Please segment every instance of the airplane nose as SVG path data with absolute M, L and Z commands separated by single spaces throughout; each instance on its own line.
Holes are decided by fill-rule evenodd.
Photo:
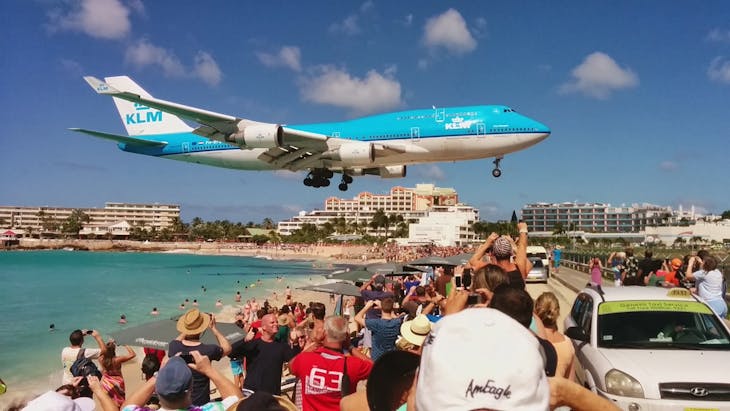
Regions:
M 535 121 L 534 122 L 534 128 L 540 133 L 545 133 L 546 137 L 550 135 L 551 131 L 549 127 L 539 122 Z

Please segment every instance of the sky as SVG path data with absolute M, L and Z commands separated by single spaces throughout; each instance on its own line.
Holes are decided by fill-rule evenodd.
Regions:
M 533 202 L 601 202 L 616 206 L 644 203 L 695 208 L 709 214 L 730 209 L 729 169 L 730 142 L 730 2 L 708 0 L 698 5 L 684 1 L 454 1 L 252 1 L 30 0 L 0 1 L 0 205 L 26 206 L 103 207 L 105 202 L 168 203 L 181 205 L 183 222 L 195 217 L 257 223 L 267 217 L 279 221 L 302 211 L 321 207 L 329 196 L 351 198 L 363 191 L 385 194 L 395 185 L 413 187 L 420 182 L 456 189 L 462 202 L 479 208 L 484 220 L 509 219 L 513 211 Z M 279 124 L 339 121 L 367 114 L 424 108 L 489 104 L 504 104 L 552 128 L 552 135 L 538 145 L 504 157 L 500 179 L 491 177 L 492 159 L 410 166 L 404 179 L 356 178 L 346 194 L 335 185 L 317 189 L 303 186 L 304 173 L 229 170 L 126 153 L 108 141 L 68 131 L 71 126 L 121 134 L 125 131 L 110 98 L 96 95 L 81 77 L 127 75 L 156 97 L 235 116 Z

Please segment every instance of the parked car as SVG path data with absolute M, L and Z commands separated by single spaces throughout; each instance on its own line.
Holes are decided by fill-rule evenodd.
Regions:
M 548 265 L 544 264 L 541 258 L 537 257 L 531 257 L 527 258 L 532 262 L 533 265 L 526 278 L 525 279 L 526 282 L 538 282 L 547 283 L 549 276 L 549 269 Z
M 730 410 L 730 374 L 726 366 L 730 361 L 730 331 L 724 321 L 719 318 L 706 303 L 684 288 L 628 287 L 607 287 L 601 292 L 593 288 L 586 288 L 579 293 L 565 322 L 565 333 L 572 341 L 576 354 L 576 378 L 580 384 L 613 401 L 623 410 Z

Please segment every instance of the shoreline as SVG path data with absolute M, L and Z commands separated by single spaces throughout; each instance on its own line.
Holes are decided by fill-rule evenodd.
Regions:
M 348 245 L 344 244 L 336 245 L 280 244 L 276 245 L 258 246 L 247 243 L 197 242 L 157 242 L 122 240 L 55 239 L 30 239 L 21 239 L 18 246 L 6 249 L 3 251 L 29 251 L 52 250 L 105 252 L 132 252 L 223 256 L 233 256 L 259 258 L 269 260 L 288 261 L 305 261 L 326 264 L 322 268 L 330 268 L 335 264 L 363 265 L 367 264 L 385 262 L 385 259 L 372 255 L 370 251 L 373 246 L 365 245 Z

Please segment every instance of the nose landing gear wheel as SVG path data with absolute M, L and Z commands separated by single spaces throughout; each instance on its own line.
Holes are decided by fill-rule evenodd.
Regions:
M 348 190 L 348 185 L 345 183 L 343 182 L 339 184 L 338 187 L 340 191 L 344 191 L 343 192 Z
M 493 177 L 497 178 L 501 176 L 501 170 L 497 168 L 496 168 L 492 170 L 492 173 Z

